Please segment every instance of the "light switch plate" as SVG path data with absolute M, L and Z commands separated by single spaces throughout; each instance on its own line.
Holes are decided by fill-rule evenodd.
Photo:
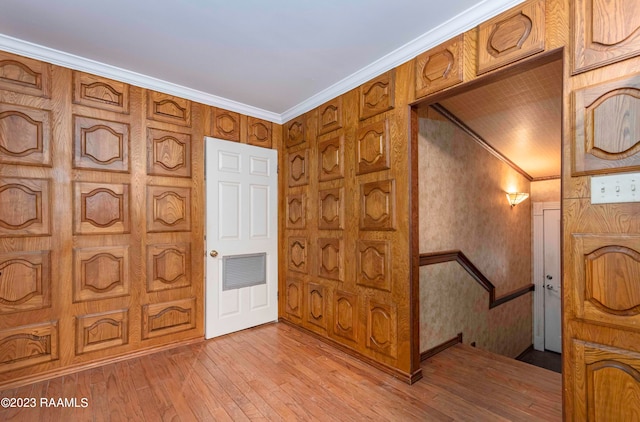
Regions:
M 615 203 L 640 202 L 640 173 L 620 173 L 620 174 L 601 176 L 591 176 L 591 204 Z

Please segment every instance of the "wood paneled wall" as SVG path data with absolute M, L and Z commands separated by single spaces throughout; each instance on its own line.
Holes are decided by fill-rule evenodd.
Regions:
M 637 329 L 640 288 L 637 283 L 640 252 L 640 205 L 636 203 L 591 205 L 590 198 L 591 175 L 640 170 L 640 147 L 637 121 L 640 116 L 638 101 L 640 57 L 640 24 L 636 2 L 593 0 L 529 0 L 421 55 L 386 74 L 395 76 L 393 110 L 382 100 L 389 86 L 385 75 L 285 124 L 281 192 L 286 210 L 281 242 L 287 253 L 282 260 L 280 282 L 282 318 L 375 361 L 394 368 L 408 379 L 418 377 L 415 357 L 417 302 L 409 303 L 417 285 L 416 208 L 406 197 L 417 194 L 415 165 L 411 153 L 415 153 L 417 116 L 405 111 L 415 100 L 431 103 L 486 80 L 494 80 L 532 59 L 549 60 L 562 53 L 564 94 L 563 109 L 563 345 L 565 418 L 573 420 L 634 419 L 640 406 L 640 333 Z M 386 268 L 391 268 L 390 283 L 384 282 Z
M 280 283 L 280 315 L 283 320 L 302 327 L 351 351 L 403 378 L 410 379 L 412 375 L 409 284 L 410 258 L 407 237 L 409 230 L 408 117 L 407 105 L 413 96 L 413 65 L 409 62 L 283 125 L 283 147 L 281 156 L 280 189 L 284 211 L 282 217 Z
M 0 384 L 70 368 L 202 336 L 202 245 L 204 205 L 201 137 L 205 134 L 280 149 L 280 316 L 408 380 L 419 377 L 419 351 L 417 347 L 417 209 L 411 197 L 417 195 L 415 155 L 417 116 L 407 107 L 416 100 L 435 101 L 484 77 L 491 78 L 527 59 L 562 49 L 564 62 L 563 147 L 563 305 L 565 418 L 575 420 L 634 419 L 640 406 L 640 334 L 637 329 L 640 204 L 590 204 L 590 179 L 594 174 L 640 170 L 637 123 L 640 58 L 640 26 L 635 2 L 592 0 L 530 0 L 280 127 L 259 120 L 9 54 L 0 53 Z
M 277 125 L 275 133 L 271 123 L 92 75 L 5 53 L 0 51 L 0 388 L 54 375 L 84 366 L 203 337 L 204 324 L 204 135 L 270 147 L 277 146 L 280 131 Z

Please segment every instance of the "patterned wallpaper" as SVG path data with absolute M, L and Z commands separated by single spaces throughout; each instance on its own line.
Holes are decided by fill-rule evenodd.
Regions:
M 528 180 L 489 153 L 458 128 L 430 109 L 420 120 L 419 148 L 420 196 L 420 253 L 460 249 L 496 287 L 496 297 L 531 283 L 531 201 L 527 200 L 513 209 L 508 204 L 505 191 L 512 190 L 530 192 L 530 184 Z M 489 311 L 488 293 L 456 263 L 452 262 L 420 268 L 421 320 L 421 351 L 425 351 L 450 339 L 462 331 L 465 343 L 476 342 L 478 347 L 509 356 L 516 356 L 532 343 L 532 295 L 528 294 Z
M 554 179 L 552 180 L 536 181 L 531 183 L 531 194 L 530 198 L 532 202 L 561 202 L 561 183 L 560 179 Z

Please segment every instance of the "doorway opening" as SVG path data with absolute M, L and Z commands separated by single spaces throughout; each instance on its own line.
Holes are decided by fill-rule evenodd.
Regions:
M 456 253 L 464 255 L 495 287 L 496 301 L 486 300 L 487 293 L 456 262 L 432 259 L 437 264 L 419 268 L 420 293 L 415 300 L 420 320 L 420 352 L 430 351 L 462 332 L 465 343 L 474 343 L 480 348 L 515 358 L 534 344 L 534 310 L 540 306 L 538 296 L 550 284 L 538 279 L 533 267 L 533 202 L 560 202 L 561 194 L 560 177 L 561 173 L 563 72 L 562 50 L 556 50 L 505 70 L 496 72 L 440 94 L 435 94 L 413 106 L 413 141 L 418 152 L 418 191 L 412 195 L 419 203 L 419 227 L 413 230 L 419 238 L 420 254 Z M 505 195 L 510 189 L 530 193 L 530 199 L 514 207 L 509 207 Z M 559 292 L 562 273 L 559 269 L 557 276 L 551 274 Z M 561 324 L 558 300 L 557 327 Z M 558 250 L 557 263 L 561 262 Z

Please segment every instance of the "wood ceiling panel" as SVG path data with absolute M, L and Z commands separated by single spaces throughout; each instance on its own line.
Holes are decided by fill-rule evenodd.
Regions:
M 440 102 L 440 104 L 464 123 L 498 151 L 512 161 L 535 179 L 561 175 L 562 70 L 562 61 L 558 60 L 495 82 L 481 86 Z

